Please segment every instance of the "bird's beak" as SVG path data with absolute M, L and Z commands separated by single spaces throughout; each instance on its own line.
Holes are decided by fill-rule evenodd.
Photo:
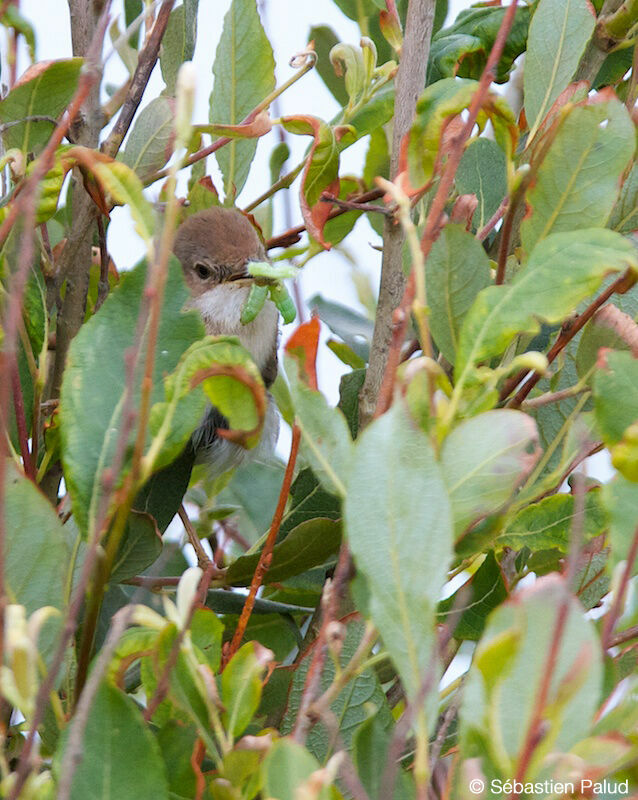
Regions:
M 226 280 L 229 282 L 239 282 L 249 284 L 256 281 L 262 285 L 273 283 L 274 281 L 265 277 L 261 277 L 257 278 L 249 273 L 248 267 L 251 261 L 249 258 L 242 266 L 240 269 L 230 275 Z M 254 259 L 255 261 L 259 261 L 259 259 Z

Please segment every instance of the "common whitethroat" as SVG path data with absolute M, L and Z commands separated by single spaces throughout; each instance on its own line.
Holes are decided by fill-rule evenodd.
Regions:
M 249 261 L 262 262 L 267 260 L 265 249 L 249 220 L 237 210 L 219 207 L 214 207 L 190 216 L 178 227 L 173 249 L 182 266 L 185 281 L 192 295 L 186 306 L 200 312 L 208 335 L 236 335 L 242 345 L 250 352 L 268 388 L 276 378 L 278 369 L 277 354 L 279 313 L 272 301 L 267 300 L 263 309 L 253 321 L 243 325 L 240 319 L 241 311 L 254 280 L 248 271 Z M 228 422 L 217 409 L 211 408 L 193 436 L 196 460 L 207 464 L 215 477 L 247 460 L 260 459 L 272 454 L 279 430 L 279 419 L 274 402 L 270 396 L 260 443 L 252 450 L 247 450 L 219 436 L 216 429 L 228 427 Z

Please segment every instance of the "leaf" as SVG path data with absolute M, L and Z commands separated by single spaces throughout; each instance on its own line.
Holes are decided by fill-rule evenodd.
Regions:
M 32 482 L 10 465 L 5 480 L 5 504 L 3 512 L 6 535 L 5 549 L 7 590 L 9 602 L 25 606 L 28 616 L 46 605 L 62 610 L 65 604 L 66 581 L 71 561 L 71 543 L 53 508 Z
M 38 62 L 30 66 L 23 74 L 12 90 L 0 103 L 0 123 L 5 124 L 23 120 L 20 124 L 12 125 L 4 130 L 3 137 L 5 149 L 18 148 L 24 153 L 32 152 L 37 153 L 45 146 L 55 127 L 55 121 L 27 119 L 34 116 L 47 117 L 56 120 L 65 109 L 74 95 L 84 61 L 80 57 Z
M 428 70 L 428 84 L 447 77 L 464 77 L 478 80 L 481 76 L 501 25 L 506 11 L 503 7 L 468 8 L 461 11 L 452 25 L 438 32 L 432 39 Z M 513 24 L 504 47 L 502 55 L 496 67 L 495 83 L 503 83 L 508 80 L 515 60 L 525 50 L 531 9 L 524 7 L 516 10 Z
M 437 646 L 434 631 L 434 611 L 447 573 L 452 551 L 452 518 L 451 507 L 440 470 L 428 439 L 420 430 L 414 428 L 402 409 L 395 404 L 390 411 L 369 425 L 357 441 L 348 478 L 344 514 L 346 533 L 356 565 L 365 578 L 370 592 L 370 614 L 397 668 L 409 699 L 415 697 L 432 660 L 432 648 Z
M 274 547 L 271 563 L 263 579 L 264 584 L 280 582 L 320 565 L 337 552 L 341 539 L 341 527 L 339 523 L 329 519 L 315 518 L 298 525 L 278 544 Z M 232 563 L 228 569 L 225 580 L 227 585 L 236 586 L 249 586 L 259 560 L 259 552 L 252 555 L 242 556 Z
M 308 305 L 312 311 L 316 311 L 320 319 L 358 355 L 367 362 L 369 355 L 369 350 L 375 323 L 368 318 L 337 302 L 325 300 L 321 295 L 315 295 L 308 300 Z
M 204 657 L 206 662 L 213 672 L 217 673 L 221 664 L 222 637 L 224 630 L 224 625 L 212 610 L 205 608 L 196 608 L 190 626 L 190 635 L 193 643 Z
M 312 774 L 320 768 L 319 762 L 302 746 L 290 738 L 277 739 L 267 753 L 262 763 L 261 768 L 263 780 L 264 796 L 276 800 L 296 800 L 304 782 L 308 780 Z M 318 793 L 317 800 L 328 800 L 329 795 L 327 789 L 321 788 Z
M 152 100 L 136 117 L 136 121 L 127 140 L 125 149 L 121 155 L 121 160 L 135 172 L 142 182 L 147 178 L 165 165 L 172 155 L 175 136 L 174 117 L 174 103 L 170 100 L 161 96 Z M 172 13 L 185 8 L 181 6 Z
M 333 29 L 325 25 L 319 25 L 310 27 L 309 40 L 314 41 L 317 60 L 316 70 L 324 83 L 340 106 L 345 106 L 349 100 L 342 78 L 337 76 L 330 61 L 329 55 L 331 50 L 339 41 Z
M 314 474 L 308 467 L 300 470 L 292 485 L 290 495 L 290 506 L 281 526 L 278 541 L 282 539 L 295 528 L 302 523 L 319 517 L 334 520 L 340 519 L 341 514 L 339 501 L 335 497 L 324 490 Z
M 621 176 L 634 151 L 634 135 L 633 124 L 625 107 L 614 97 L 604 103 L 574 108 L 563 121 L 538 171 L 535 182 L 527 194 L 528 212 L 521 226 L 521 240 L 524 249 L 529 253 L 538 242 L 551 233 L 604 226 L 616 201 Z
M 323 230 L 332 209 L 331 203 L 322 202 L 320 198 L 324 191 L 337 195 L 339 194 L 339 150 L 333 128 L 316 117 L 304 115 L 282 117 L 283 128 L 292 133 L 313 136 L 313 140 L 302 175 L 300 191 L 300 203 L 302 214 L 308 233 L 327 250 L 332 245 L 324 240 Z
M 75 146 L 68 151 L 68 157 L 74 158 L 94 175 L 104 192 L 109 194 L 114 202 L 128 207 L 135 224 L 136 231 L 148 245 L 153 237 L 155 225 L 155 220 L 152 207 L 144 195 L 142 185 L 136 174 L 124 163 L 112 160 L 107 156 L 94 150 L 79 146 Z
M 471 523 L 497 511 L 512 497 L 516 489 L 531 471 L 541 454 L 536 426 L 532 418 L 519 411 L 502 409 L 485 412 L 460 423 L 444 440 L 441 452 L 441 468 L 452 505 L 455 535 L 460 535 Z
M 615 232 L 602 229 L 551 234 L 533 250 L 527 263 L 507 286 L 491 286 L 481 291 L 463 322 L 455 369 L 457 378 L 473 364 L 503 352 L 515 336 L 522 333 L 535 334 L 540 330 L 539 319 L 549 323 L 559 322 L 575 309 L 579 302 L 591 296 L 595 292 L 605 275 L 612 272 L 620 272 L 629 267 L 638 268 L 638 260 L 632 244 Z
M 609 517 L 609 536 L 611 548 L 611 563 L 610 567 L 612 571 L 616 564 L 627 559 L 638 524 L 636 512 L 638 505 L 638 484 L 629 480 L 622 475 L 616 475 L 614 479 L 605 484 L 601 491 L 603 503 Z M 633 573 L 638 567 L 635 563 Z
M 175 96 L 177 74 L 183 62 L 192 60 L 194 53 L 197 34 L 197 24 L 198 0 L 184 0 L 183 4 L 172 11 L 162 40 L 159 57 L 162 76 L 166 84 L 167 93 L 171 96 Z
M 576 357 L 576 367 L 580 378 L 589 375 L 590 369 L 596 365 L 600 348 L 604 348 L 616 350 L 630 350 L 634 356 L 638 358 L 638 325 L 629 314 L 622 311 L 614 303 L 607 303 L 600 308 L 585 327 L 579 342 Z
M 604 355 L 604 362 L 596 372 L 593 383 L 594 408 L 598 428 L 606 445 L 613 445 L 620 441 L 627 428 L 638 419 L 638 360 L 627 352 L 610 351 Z
M 575 524 L 574 515 L 574 495 L 561 493 L 541 500 L 522 509 L 507 526 L 502 534 L 495 541 L 493 546 L 497 549 L 508 547 L 517 550 L 527 547 L 534 552 L 546 549 L 556 549 L 563 553 L 568 553 L 571 533 Z M 598 490 L 586 492 L 584 508 L 583 537 L 586 542 L 603 533 L 607 525 L 607 520 L 601 504 L 601 496 Z
M 339 392 L 340 396 L 339 407 L 343 412 L 349 427 L 352 438 L 356 440 L 359 430 L 359 396 L 365 379 L 366 369 L 360 368 L 342 376 L 339 385 Z
M 411 184 L 416 187 L 424 186 L 432 177 L 435 167 L 441 157 L 441 148 L 445 156 L 445 147 L 442 143 L 442 135 L 448 122 L 469 107 L 480 85 L 477 81 L 462 79 L 446 78 L 428 86 L 418 99 L 415 120 L 410 130 L 407 147 L 407 162 Z M 514 115 L 504 98 L 490 91 L 484 99 L 477 120 L 479 129 L 483 128 L 489 119 L 492 123 L 495 139 L 505 154 L 507 163 L 510 163 L 517 144 L 518 132 Z
M 585 0 L 540 0 L 529 27 L 524 84 L 525 112 L 530 129 L 528 141 L 532 140 L 545 116 L 558 96 L 570 82 L 577 68 L 584 50 L 592 35 L 596 20 L 592 6 Z
M 483 633 L 488 615 L 508 597 L 508 590 L 500 566 L 491 550 L 479 568 L 465 584 L 450 597 L 439 603 L 437 617 L 440 623 L 451 622 L 450 614 L 461 613 L 454 627 L 453 636 L 457 640 L 479 641 Z
M 225 709 L 221 719 L 230 737 L 236 738 L 245 730 L 258 708 L 262 689 L 262 675 L 273 656 L 272 652 L 255 642 L 247 642 L 235 653 L 226 666 L 221 676 L 221 698 Z
M 638 165 L 635 163 L 624 182 L 618 199 L 612 211 L 609 221 L 609 227 L 622 233 L 629 233 L 638 228 Z
M 460 712 L 460 759 L 476 758 L 483 773 L 508 779 L 520 758 L 533 716 L 537 709 L 540 686 L 549 667 L 550 650 L 561 610 L 566 605 L 567 615 L 552 669 L 547 702 L 540 711 L 544 735 L 539 740 L 525 778 L 531 781 L 538 775 L 547 754 L 552 752 L 552 758 L 569 751 L 572 746 L 587 736 L 600 700 L 602 677 L 601 649 L 592 621 L 586 619 L 579 603 L 569 595 L 563 580 L 558 575 L 540 578 L 533 586 L 516 594 L 491 614 L 485 631 L 477 647 L 464 690 Z
M 210 121 L 214 123 L 226 123 L 237 126 L 263 100 L 272 92 L 275 86 L 274 63 L 272 49 L 261 24 L 255 0 L 233 0 L 224 20 L 222 33 L 217 49 L 213 66 L 214 84 L 210 100 Z M 224 192 L 227 204 L 239 195 L 246 181 L 257 145 L 256 141 L 233 141 L 215 153 L 224 181 Z
M 431 333 L 438 348 L 450 363 L 454 363 L 462 321 L 480 290 L 491 284 L 491 277 L 489 260 L 483 248 L 476 238 L 464 230 L 462 225 L 447 224 L 432 248 L 425 267 L 426 286 L 430 314 L 429 318 Z
M 123 354 L 134 344 L 136 322 L 146 280 L 146 266 L 143 262 L 133 270 L 124 274 L 118 287 L 112 291 L 99 312 L 84 325 L 71 344 L 62 386 L 59 413 L 63 463 L 66 485 L 71 497 L 73 511 L 79 528 L 84 534 L 94 522 L 98 502 L 102 492 L 101 478 L 103 469 L 111 464 L 121 423 L 122 399 L 127 379 Z M 195 313 L 182 314 L 182 308 L 189 295 L 183 280 L 181 267 L 175 259 L 171 259 L 159 332 L 154 369 L 152 402 L 164 401 L 164 377 L 173 371 L 186 348 L 203 335 L 203 324 Z M 190 420 L 194 429 L 199 419 L 200 412 Z
M 111 572 L 110 580 L 115 583 L 123 581 L 142 572 L 148 567 L 155 562 L 162 550 L 162 539 L 153 519 L 150 515 L 137 511 L 132 511 L 127 524 L 127 529 L 120 543 Z
M 456 190 L 460 194 L 474 194 L 479 202 L 472 220 L 472 227 L 476 230 L 480 230 L 490 219 L 499 207 L 507 192 L 507 166 L 504 152 L 494 141 L 480 136 L 468 146 L 461 159 L 455 177 Z
M 263 533 L 268 530 L 277 504 L 283 477 L 283 465 L 279 462 L 267 462 L 255 461 L 243 464 L 234 473 L 229 483 L 217 497 L 217 504 L 235 508 L 234 521 L 243 537 L 250 543 L 256 542 Z
M 388 725 L 383 709 L 368 718 L 357 727 L 352 738 L 352 759 L 364 788 L 371 800 L 383 800 L 380 794 L 384 772 L 388 763 L 388 755 L 394 728 Z M 392 796 L 393 800 L 412 800 L 414 796 L 414 784 L 405 770 L 398 768 L 396 781 Z
M 92 704 L 82 739 L 82 757 L 75 766 L 70 796 L 72 800 L 131 800 L 142 797 L 152 797 L 158 800 L 168 800 L 169 796 L 167 774 L 156 738 L 143 720 L 138 706 L 124 694 L 107 683 L 103 683 Z M 60 752 L 54 762 L 59 772 L 62 756 Z
M 372 711 L 378 714 L 380 723 L 389 729 L 392 723 L 392 716 L 379 679 L 374 669 L 368 668 L 347 682 L 330 706 L 339 726 L 339 733 L 345 749 L 350 750 L 353 734 Z M 297 664 L 288 696 L 288 702 L 281 728 L 283 734 L 291 733 L 299 713 L 305 684 L 316 646 L 315 642 L 303 655 Z M 335 745 L 333 734 L 319 721 L 310 731 L 306 740 L 306 747 L 324 765 L 334 751 L 341 748 Z M 345 629 L 341 651 L 336 658 L 341 669 L 345 668 L 359 646 L 365 630 L 365 624 L 359 619 L 348 619 L 341 622 Z M 336 667 L 333 659 L 327 657 L 322 672 L 318 693 L 321 694 L 331 686 L 336 677 Z
M 188 444 L 181 454 L 170 464 L 154 473 L 146 483 L 135 500 L 133 506 L 135 510 L 147 513 L 153 517 L 160 532 L 163 533 L 177 513 L 189 483 L 195 455 L 193 448 Z
M 352 442 L 345 418 L 339 409 L 330 407 L 322 394 L 309 388 L 299 380 L 297 363 L 288 355 L 285 360 L 286 374 L 290 384 L 291 395 L 296 415 L 296 421 L 302 433 L 304 448 L 304 456 L 326 490 L 341 497 L 345 496 L 345 485 L 349 472 L 352 455 Z

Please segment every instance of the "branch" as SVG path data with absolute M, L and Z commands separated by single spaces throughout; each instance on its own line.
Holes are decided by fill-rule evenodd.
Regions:
M 574 77 L 573 81 L 585 80 L 591 85 L 615 42 L 605 35 L 604 23 L 607 17 L 614 14 L 622 5 L 622 0 L 605 0 L 602 7 L 594 33 L 586 48 Z
M 620 615 L 622 605 L 624 602 L 627 587 L 632 576 L 634 564 L 638 555 L 638 528 L 637 526 L 627 556 L 620 584 L 615 595 L 613 604 L 605 618 L 602 635 L 602 639 L 603 647 L 607 648 L 611 646 L 613 640 L 612 636 L 615 625 Z
M 618 278 L 574 320 L 570 320 L 564 324 L 556 340 L 547 355 L 548 364 L 551 364 L 559 354 L 592 317 L 601 306 L 615 293 L 623 294 L 633 287 L 638 278 L 632 270 L 628 270 Z M 516 395 L 507 405 L 512 408 L 518 408 L 543 376 L 535 371 L 519 390 Z M 522 371 L 505 383 L 501 392 L 501 399 L 505 398 L 524 378 L 526 373 Z
M 159 10 L 150 35 L 139 54 L 138 61 L 123 105 L 114 127 L 102 147 L 102 151 L 114 159 L 126 135 L 140 103 L 149 79 L 158 58 L 160 45 L 168 23 L 174 0 L 164 0 Z
M 470 136 L 481 108 L 489 91 L 496 69 L 515 18 L 517 0 L 512 1 L 505 14 L 475 93 L 468 109 L 468 116 L 460 133 L 452 138 L 448 157 L 426 220 L 424 233 L 421 242 L 423 261 L 427 262 L 431 249 L 439 234 L 443 223 L 445 204 L 452 187 L 457 169 L 464 151 L 465 144 Z M 391 346 L 387 355 L 382 382 L 382 391 L 378 392 L 375 414 L 383 413 L 390 403 L 396 371 L 400 361 L 401 346 L 404 339 L 409 315 L 409 309 L 415 299 L 416 285 L 414 269 L 410 275 L 400 306 L 393 312 L 392 323 L 394 327 Z
M 387 366 L 394 329 L 393 314 L 399 305 L 404 294 L 406 282 L 402 259 L 404 236 L 402 228 L 392 219 L 386 219 L 384 225 L 382 267 L 378 303 L 368 368 L 359 398 L 359 428 L 364 427 L 373 415 Z M 417 100 L 424 87 L 433 25 L 435 6 L 434 0 L 409 0 L 401 57 L 395 81 L 395 97 L 390 175 L 392 179 L 396 177 L 402 140 L 411 127 L 415 112 Z
M 281 524 L 292 483 L 301 436 L 299 428 L 296 424 L 293 428 L 290 454 L 284 475 L 278 501 L 267 537 L 262 549 L 240 617 L 230 645 L 224 656 L 222 670 L 239 648 L 255 604 L 256 596 L 272 560 L 272 553 Z

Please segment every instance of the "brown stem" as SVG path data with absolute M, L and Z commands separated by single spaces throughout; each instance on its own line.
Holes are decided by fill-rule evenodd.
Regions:
M 196 555 L 199 567 L 205 569 L 210 565 L 211 560 L 206 553 L 185 509 L 182 503 L 178 511 L 178 514 L 184 526 L 187 536 L 189 542 L 192 546 Z
M 611 637 L 609 641 L 609 647 L 614 647 L 625 643 L 634 639 L 638 638 L 638 625 L 635 625 L 628 628 Z
M 391 208 L 384 206 L 363 203 L 352 200 L 343 200 L 328 192 L 324 192 L 319 200 L 326 202 L 332 203 L 339 208 L 345 211 L 356 211 L 380 213 L 386 216 L 392 216 L 394 212 Z
M 603 35 L 604 29 L 598 24 L 592 37 L 585 50 L 573 80 L 575 81 L 586 80 L 590 85 L 598 73 L 611 48 L 615 43 Z M 599 16 L 599 23 L 606 16 L 614 13 L 622 4 L 622 0 L 605 0 Z
M 102 147 L 103 152 L 114 158 L 118 151 L 126 135 L 140 103 L 152 71 L 156 64 L 162 39 L 164 35 L 173 5 L 175 0 L 164 0 L 159 10 L 152 29 L 148 38 L 139 54 L 137 65 L 130 84 L 126 98 L 114 127 Z
M 223 668 L 239 648 L 255 604 L 256 596 L 270 565 L 272 558 L 272 551 L 280 528 L 293 479 L 301 435 L 299 428 L 296 424 L 293 428 L 290 454 L 284 475 L 277 505 L 266 540 L 262 549 L 240 617 L 230 645 L 224 655 Z
M 442 228 L 445 204 L 453 184 L 454 178 L 464 150 L 465 143 L 471 134 L 481 108 L 489 91 L 496 67 L 499 61 L 515 16 L 517 0 L 513 0 L 504 16 L 477 89 L 468 108 L 468 116 L 460 133 L 452 138 L 449 154 L 434 198 L 427 217 L 421 245 L 425 262 Z M 391 345 L 388 349 L 385 365 L 385 370 L 379 385 L 384 389 L 378 393 L 375 415 L 383 413 L 390 403 L 396 372 L 400 359 L 400 351 L 409 317 L 409 310 L 415 297 L 415 280 L 412 272 L 405 289 L 401 303 L 394 313 Z
M 379 395 L 394 340 L 394 313 L 400 304 L 405 291 L 406 281 L 403 269 L 403 252 L 404 234 L 401 226 L 392 219 L 386 217 L 383 234 L 383 252 L 378 303 L 371 347 L 369 364 L 359 398 L 359 424 L 362 429 L 371 418 L 378 404 Z M 392 149 L 390 167 L 390 178 L 396 177 L 402 141 L 412 125 L 418 97 L 424 88 L 435 9 L 434 0 L 410 0 L 407 11 L 405 31 L 399 67 L 395 80 L 395 95 Z
M 547 355 L 547 361 L 551 364 L 565 347 L 584 326 L 604 303 L 615 293 L 625 294 L 635 283 L 638 279 L 632 270 L 628 270 L 618 278 L 597 298 L 593 301 L 581 315 L 565 324 Z M 508 403 L 508 407 L 518 408 L 543 376 L 535 371 L 519 390 L 515 397 Z M 520 382 L 525 376 L 525 372 L 521 372 L 505 383 L 501 393 L 501 398 L 504 399 Z
M 494 228 L 506 212 L 508 207 L 509 199 L 507 195 L 502 201 L 497 209 L 490 219 L 476 234 L 478 241 L 483 242 Z

